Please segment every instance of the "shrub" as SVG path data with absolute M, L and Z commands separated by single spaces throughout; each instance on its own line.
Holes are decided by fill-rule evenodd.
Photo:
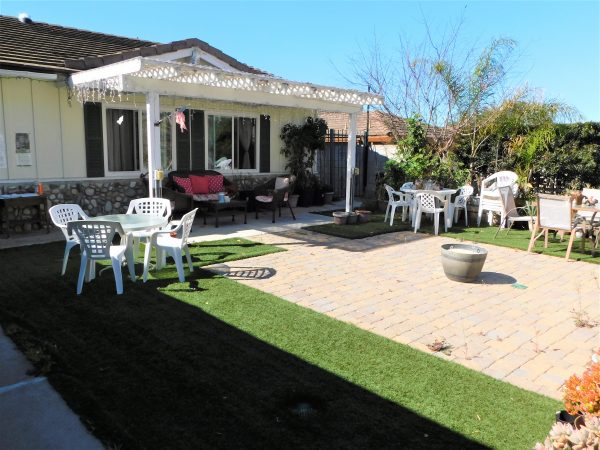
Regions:
M 564 401 L 567 412 L 574 415 L 579 414 L 583 414 L 600 415 L 600 362 L 593 362 L 585 371 L 581 377 L 574 374 L 565 382 L 565 394 Z

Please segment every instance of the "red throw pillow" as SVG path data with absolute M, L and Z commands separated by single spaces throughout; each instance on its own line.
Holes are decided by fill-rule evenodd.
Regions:
M 179 187 L 183 189 L 186 194 L 188 194 L 193 195 L 193 191 L 191 182 L 189 178 L 188 178 L 173 176 L 173 180 Z
M 207 176 L 190 175 L 192 190 L 194 194 L 209 194 L 209 180 Z
M 207 176 L 208 180 L 208 183 L 209 193 L 216 193 L 223 192 L 224 190 L 224 178 L 222 175 L 218 175 L 212 176 L 208 175 L 210 176 Z

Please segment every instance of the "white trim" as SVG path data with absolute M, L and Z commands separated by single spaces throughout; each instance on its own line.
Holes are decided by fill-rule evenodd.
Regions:
M 227 174 L 232 174 L 236 172 L 242 172 L 245 174 L 258 174 L 260 169 L 260 114 L 255 114 L 231 111 L 209 110 L 204 110 L 205 150 L 205 170 L 217 170 L 220 172 Z M 209 115 L 231 117 L 232 121 L 232 162 L 230 170 L 218 169 L 212 167 L 208 167 L 209 157 L 209 140 L 208 117 Z M 255 169 L 236 169 L 234 157 L 235 155 L 235 143 L 233 138 L 235 135 L 233 118 L 249 118 L 255 120 Z
M 17 78 L 28 78 L 37 80 L 48 81 L 58 81 L 58 75 L 53 73 L 42 73 L 27 71 L 21 71 L 4 69 L 0 69 L 0 77 Z
M 187 84 L 195 87 L 196 93 L 200 95 L 205 88 L 217 88 L 228 91 L 239 97 L 239 92 L 247 92 L 273 96 L 277 98 L 292 98 L 298 100 L 316 100 L 326 104 L 331 110 L 334 105 L 345 105 L 349 107 L 361 107 L 368 104 L 381 105 L 384 99 L 379 95 L 352 90 L 292 81 L 267 75 L 227 70 L 219 68 L 168 61 L 146 57 L 138 57 L 75 74 L 70 77 L 70 85 L 83 91 L 107 89 L 117 91 L 139 92 L 143 93 L 153 91 L 160 92 L 161 83 L 170 82 L 175 85 L 170 88 L 176 91 L 165 95 L 183 95 L 181 88 Z M 143 90 L 139 88 L 145 84 L 131 83 L 133 79 L 151 81 Z M 259 97 L 255 103 L 263 103 Z M 306 105 L 297 105 L 301 107 L 313 108 Z M 271 100 L 276 104 L 277 100 Z

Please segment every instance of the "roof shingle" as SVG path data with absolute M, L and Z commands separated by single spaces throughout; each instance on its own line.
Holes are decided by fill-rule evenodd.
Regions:
M 197 47 L 223 61 L 238 70 L 256 74 L 268 74 L 260 70 L 242 63 L 203 41 L 193 38 L 164 44 L 148 41 L 111 35 L 38 22 L 22 23 L 17 18 L 0 15 L 0 67 L 25 69 L 35 71 L 51 71 L 61 73 L 70 73 L 94 68 L 139 56 L 153 56 L 193 47 Z

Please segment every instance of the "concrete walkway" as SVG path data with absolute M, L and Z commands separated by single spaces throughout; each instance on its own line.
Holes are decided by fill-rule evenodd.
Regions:
M 575 325 L 575 316 L 579 315 L 593 323 L 600 322 L 600 266 L 483 244 L 489 253 L 480 282 L 472 284 L 452 282 L 445 277 L 440 262 L 440 246 L 454 239 L 402 232 L 351 241 L 300 230 L 259 236 L 253 240 L 285 247 L 288 251 L 217 266 L 213 269 L 235 278 L 235 273 L 247 269 L 273 269 L 275 275 L 269 278 L 240 278 L 239 282 L 276 295 L 287 300 L 427 352 L 427 345 L 444 338 L 451 346 L 451 354 L 440 356 L 507 382 L 557 399 L 562 397 L 561 386 L 572 373 L 580 373 L 590 360 L 593 348 L 600 346 L 599 327 L 580 328 Z M 517 281 L 521 288 L 513 286 Z

